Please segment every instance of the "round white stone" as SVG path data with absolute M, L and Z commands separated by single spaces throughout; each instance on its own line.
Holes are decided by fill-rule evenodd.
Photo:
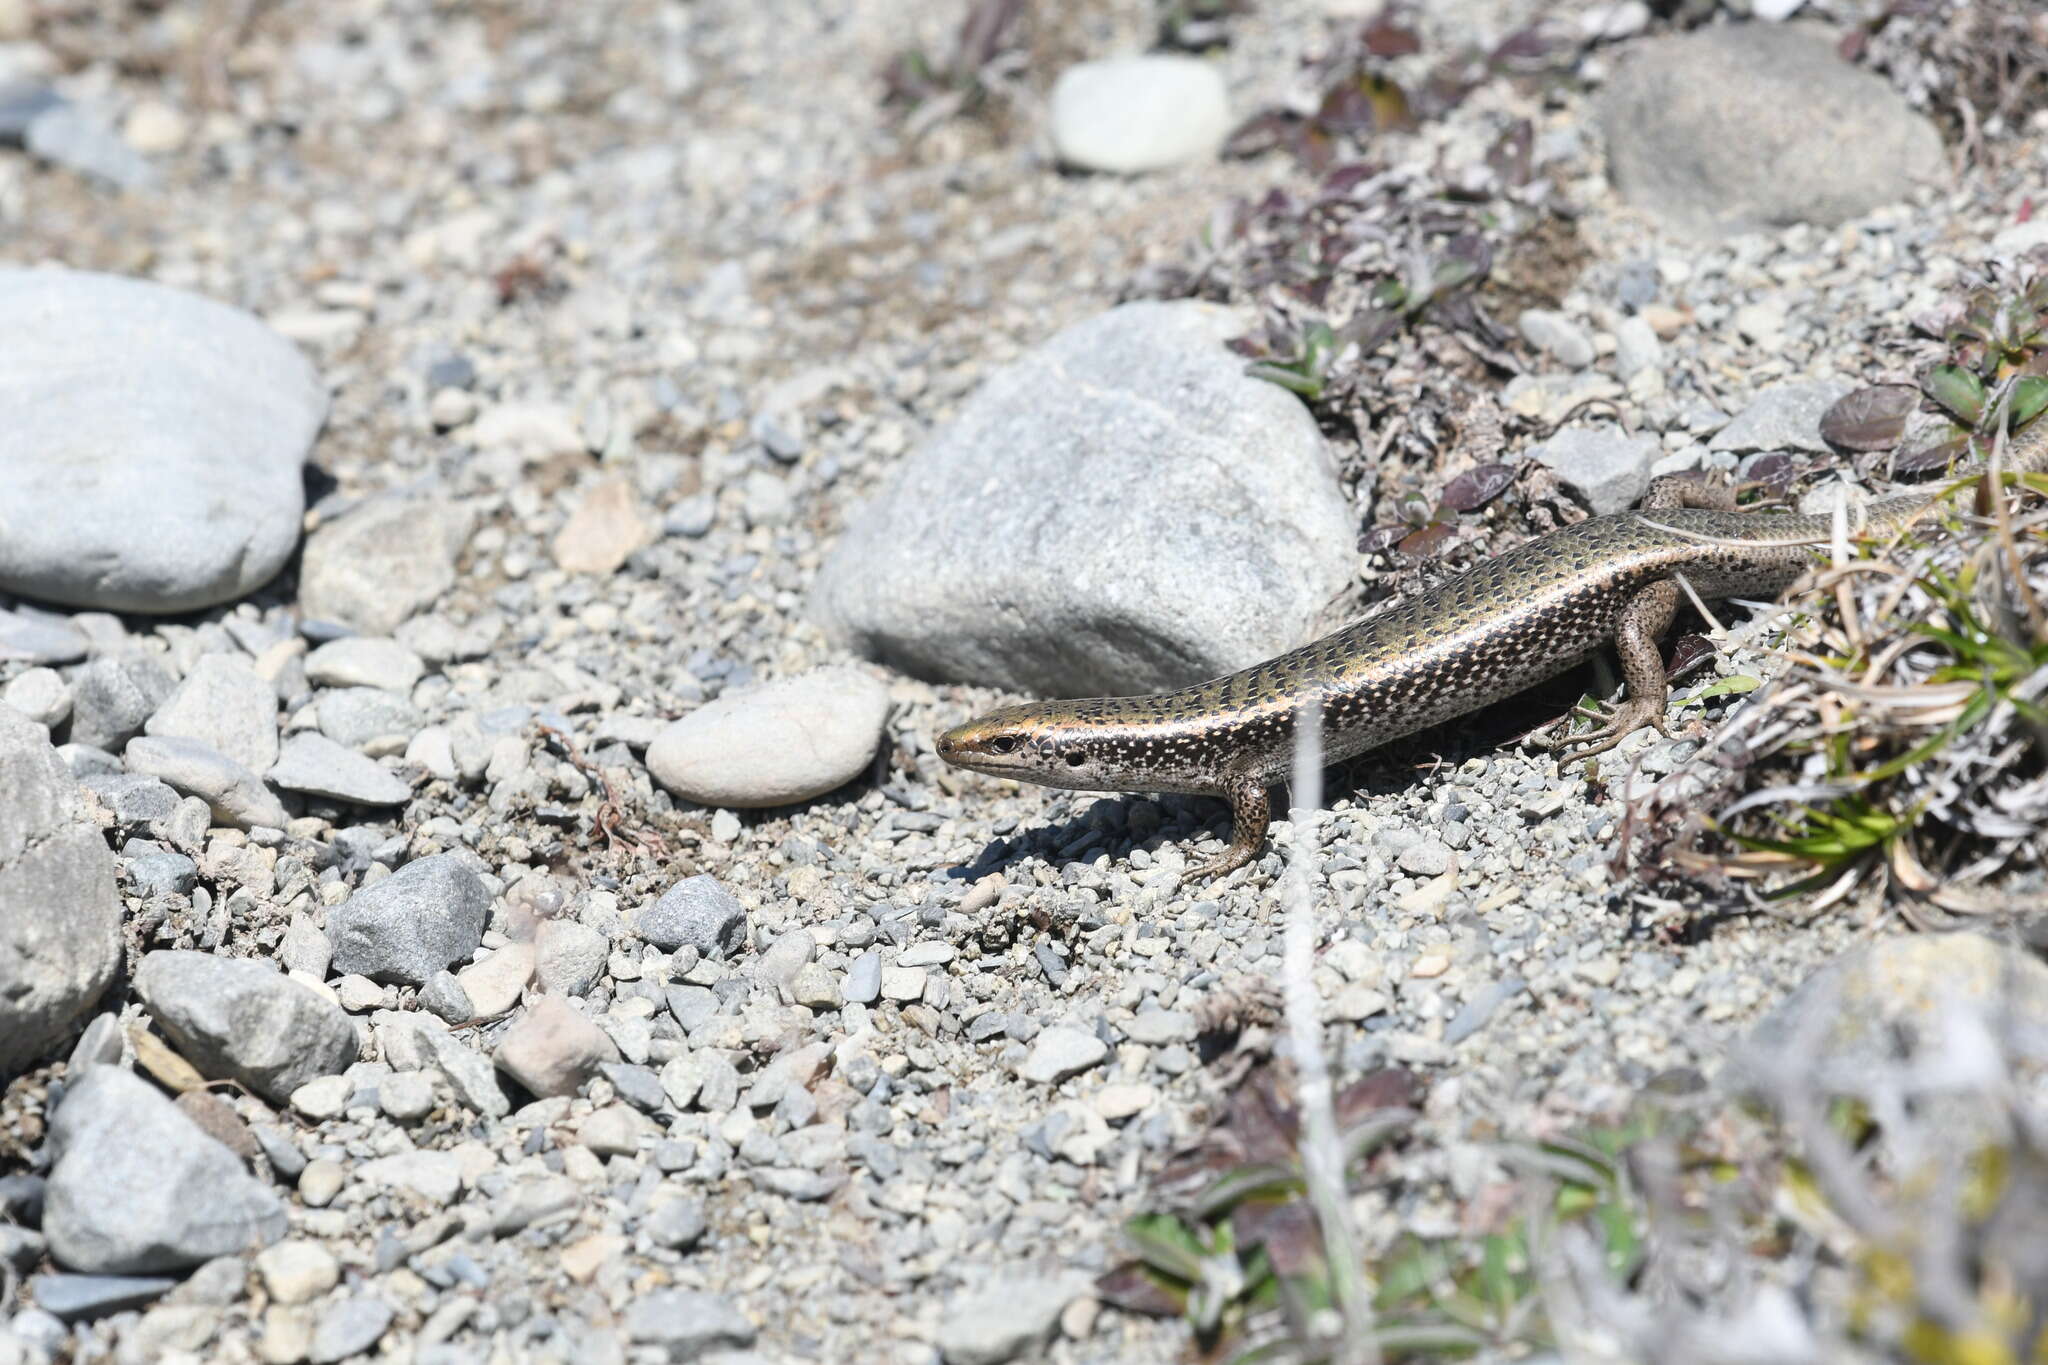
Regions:
M 1227 90 L 1217 69 L 1207 61 L 1185 56 L 1149 55 L 1079 63 L 1063 71 L 1055 84 L 1050 101 L 1051 135 L 1061 161 L 1083 169 L 1131 175 L 1213 157 L 1229 134 L 1230 120 Z
M 703 805 L 749 808 L 783 805 L 822 795 L 858 776 L 873 758 L 891 705 L 886 687 L 866 674 L 850 668 L 829 668 L 747 689 L 717 699 L 669 725 L 648 749 L 646 761 L 655 778 L 676 795 Z

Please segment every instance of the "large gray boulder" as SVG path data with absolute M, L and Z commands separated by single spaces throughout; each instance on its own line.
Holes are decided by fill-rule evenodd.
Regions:
M 114 861 L 100 832 L 80 811 L 81 792 L 42 727 L 0 704 L 0 1080 L 14 1074 L 52 1050 L 101 995 L 119 967 L 121 910 Z
M 359 1043 L 355 1026 L 338 1003 L 259 961 L 218 957 L 200 951 L 166 950 L 146 954 L 135 973 L 135 988 L 160 1028 L 205 1077 L 237 1079 L 273 1102 L 284 1103 L 300 1084 L 340 1072 L 358 1059 Z
M 0 269 L 0 308 L 8 343 L 0 348 L 0 588 L 68 605 L 148 613 L 182 613 L 245 595 L 276 575 L 297 543 L 303 511 L 302 465 L 326 414 L 327 392 L 309 362 L 293 345 L 249 313 L 183 291 L 111 275 L 67 270 Z
M 997 373 L 913 454 L 890 488 L 854 519 L 822 567 L 811 606 L 828 631 L 866 655 L 929 679 L 991 684 L 1041 694 L 1138 693 L 1188 684 L 1251 665 L 1302 642 L 1323 608 L 1344 589 L 1354 569 L 1354 524 L 1317 425 L 1295 396 L 1251 377 L 1223 342 L 1244 329 L 1241 317 L 1210 304 L 1145 302 L 1126 305 L 1067 329 Z
M 1631 46 L 1597 105 L 1597 115 L 1608 143 L 1610 176 L 1624 197 L 1680 231 L 1702 239 L 1807 222 L 1830 226 L 1905 197 L 1918 185 L 1946 178 L 1946 160 L 1936 128 L 1882 79 L 1841 59 L 1826 31 L 1808 26 L 1744 22 L 1648 39 Z

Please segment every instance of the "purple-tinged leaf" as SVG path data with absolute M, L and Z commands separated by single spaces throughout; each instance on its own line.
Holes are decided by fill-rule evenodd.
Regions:
M 1750 464 L 1746 477 L 1750 480 L 1770 487 L 1779 492 L 1788 489 L 1799 473 L 1800 463 L 1792 456 L 1783 452 L 1774 452 L 1761 456 Z
M 1441 522 L 1432 522 L 1404 538 L 1397 547 L 1401 553 L 1417 558 L 1429 558 L 1440 552 L 1454 539 L 1455 531 L 1451 525 Z
M 1234 158 L 1252 157 L 1274 149 L 1290 141 L 1301 119 L 1291 112 L 1275 110 L 1254 115 L 1230 134 L 1222 149 L 1222 156 Z
M 1528 184 L 1532 172 L 1533 129 L 1529 119 L 1517 119 L 1504 131 L 1486 155 L 1487 164 L 1503 186 L 1518 187 Z
M 1969 438 L 1965 435 L 1923 447 L 1915 451 L 1899 455 L 1891 462 L 1894 475 L 1919 474 L 1943 470 L 1964 457 L 1969 449 Z
M 1865 387 L 1848 393 L 1829 408 L 1820 420 L 1820 432 L 1824 439 L 1837 448 L 1861 452 L 1890 449 L 1904 433 L 1908 419 L 1919 403 L 1920 392 L 1910 385 L 1886 384 Z
M 2011 391 L 2009 411 L 2010 428 L 2017 429 L 2031 421 L 2048 407 L 2048 378 L 2030 375 L 2016 380 Z
M 1321 187 L 1321 196 L 1325 199 L 1342 198 L 1351 190 L 1377 173 L 1377 168 L 1370 163 L 1362 162 L 1352 162 L 1337 167 L 1326 176 Z
M 1187 1287 L 1173 1285 L 1163 1276 L 1138 1261 L 1130 1261 L 1100 1276 L 1095 1282 L 1095 1292 L 1102 1301 L 1125 1311 L 1160 1317 L 1178 1317 L 1184 1313 L 1187 1299 Z
M 1275 1203 L 1241 1203 L 1232 1210 L 1231 1223 L 1235 1244 L 1242 1252 L 1263 1244 L 1275 1272 L 1284 1276 L 1299 1275 L 1319 1268 L 1323 1260 L 1322 1244 L 1313 1208 L 1306 1200 L 1297 1199 Z
M 1390 6 L 1385 8 L 1362 28 L 1359 35 L 1366 51 L 1374 57 L 1390 58 L 1414 54 L 1421 51 L 1422 46 L 1419 36 L 1410 28 L 1400 22 L 1396 9 Z
M 1716 646 L 1706 637 L 1693 632 L 1681 637 L 1675 642 L 1670 663 L 1667 670 L 1668 677 L 1674 682 L 1710 661 L 1717 653 Z
M 1516 475 L 1515 468 L 1505 464 L 1494 463 L 1477 466 L 1456 477 L 1444 488 L 1443 501 L 1453 511 L 1464 513 L 1476 511 L 1491 501 L 1512 484 Z
M 1411 532 L 1408 526 L 1380 526 L 1369 529 L 1360 536 L 1358 543 L 1359 552 L 1365 554 L 1386 553 Z

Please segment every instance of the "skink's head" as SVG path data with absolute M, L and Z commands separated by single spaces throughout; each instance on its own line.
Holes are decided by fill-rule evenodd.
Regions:
M 953 765 L 975 771 L 1047 785 L 1087 788 L 1095 775 L 1096 757 L 1067 703 L 1026 703 L 1002 707 L 944 732 L 937 740 L 938 756 Z

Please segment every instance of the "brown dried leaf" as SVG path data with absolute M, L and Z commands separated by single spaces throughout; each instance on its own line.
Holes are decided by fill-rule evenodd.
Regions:
M 1127 1311 L 1161 1317 L 1176 1317 L 1185 1310 L 1186 1292 L 1176 1293 L 1165 1286 L 1157 1275 L 1137 1261 L 1131 1261 L 1103 1274 L 1095 1282 L 1096 1295 L 1104 1302 Z
M 1405 537 L 1398 546 L 1401 553 L 1418 558 L 1431 557 L 1438 553 L 1452 541 L 1456 532 L 1450 524 L 1440 522 L 1433 522 Z
M 1445 487 L 1442 497 L 1444 504 L 1456 512 L 1467 513 L 1478 510 L 1512 485 L 1516 471 L 1509 465 L 1494 463 L 1477 466 L 1458 476 Z
M 1908 420 L 1919 403 L 1920 393 L 1914 386 L 1900 384 L 1882 384 L 1851 391 L 1831 406 L 1821 419 L 1820 430 L 1824 439 L 1838 448 L 1861 452 L 1890 449 L 1903 435 Z

